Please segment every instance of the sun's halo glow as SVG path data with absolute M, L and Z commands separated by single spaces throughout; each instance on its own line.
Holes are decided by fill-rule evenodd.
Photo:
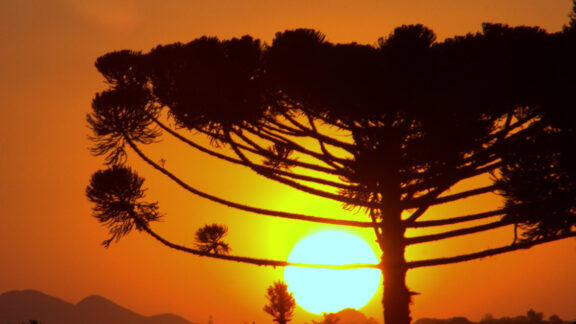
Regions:
M 368 268 L 344 270 L 297 267 L 285 267 L 284 278 L 288 286 L 289 291 L 293 292 L 297 304 L 309 312 L 317 314 L 337 312 L 346 308 L 353 308 L 358 309 L 367 304 L 374 295 L 381 282 L 381 274 L 379 270 Z M 368 244 L 358 236 L 340 231 L 323 231 L 307 237 L 298 242 L 291 252 L 288 259 L 289 262 L 316 264 L 328 264 L 337 265 L 363 263 L 378 264 L 378 259 Z

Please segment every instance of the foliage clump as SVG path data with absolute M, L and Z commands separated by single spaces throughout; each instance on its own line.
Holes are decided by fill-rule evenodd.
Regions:
M 268 287 L 266 297 L 269 303 L 262 309 L 274 318 L 272 319 L 279 324 L 285 324 L 291 321 L 295 305 L 295 300 L 292 293 L 288 292 L 286 283 L 282 281 L 275 281 L 272 285 Z

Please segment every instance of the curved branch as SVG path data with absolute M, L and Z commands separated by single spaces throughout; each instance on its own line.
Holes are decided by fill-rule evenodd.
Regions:
M 513 116 L 513 112 L 509 112 L 503 127 L 496 132 L 487 136 L 486 141 L 489 141 L 495 139 L 499 141 L 507 140 L 507 135 L 513 135 L 517 133 L 511 133 L 516 129 L 527 126 L 528 123 L 532 122 L 533 124 L 527 127 L 531 127 L 539 122 L 534 116 L 523 119 L 516 120 L 513 124 L 512 122 Z
M 455 194 L 449 195 L 442 197 L 436 198 L 431 205 L 441 204 L 461 199 L 492 192 L 498 188 L 494 185 L 489 185 L 491 186 L 487 186 L 466 191 Z
M 347 197 L 316 189 L 291 180 L 286 179 L 272 173 L 260 169 L 259 165 L 255 164 L 245 156 L 230 138 L 229 133 L 227 133 L 227 142 L 230 143 L 235 152 L 245 163 L 249 164 L 251 169 L 263 176 L 270 179 L 286 185 L 298 190 L 321 197 L 356 206 L 376 208 L 380 206 L 378 203 L 373 203 Z
M 238 136 L 247 143 L 253 147 L 249 147 L 236 142 L 237 147 L 257 155 L 266 158 L 274 158 L 274 156 L 267 150 L 249 139 L 242 135 Z M 338 176 L 346 176 L 342 172 L 338 172 L 338 170 L 327 168 L 317 165 L 299 161 L 295 160 L 291 160 L 288 162 L 292 165 L 315 171 L 322 172 Z M 221 136 L 217 134 L 213 134 L 203 130 L 197 130 L 209 136 L 216 138 L 226 143 L 226 139 Z
M 425 196 L 420 198 L 413 199 L 409 201 L 404 202 L 404 208 L 408 209 L 413 208 L 417 208 L 421 206 L 431 206 L 445 203 L 462 199 L 491 192 L 495 190 L 497 186 L 491 185 L 458 193 L 438 198 Z
M 456 177 L 453 175 L 454 179 L 457 179 L 457 182 L 464 180 L 492 171 L 496 169 L 502 165 L 501 161 L 498 161 L 499 158 L 494 156 L 485 160 L 479 161 L 476 164 L 463 167 L 455 172 Z M 442 180 L 437 181 L 431 180 L 425 181 L 414 184 L 404 186 L 401 190 L 401 192 L 409 195 L 413 195 L 418 192 L 424 190 L 438 186 L 438 182 L 447 183 L 445 175 L 439 175 L 436 177 Z M 454 185 L 456 182 L 453 182 Z M 453 170 L 449 171 L 452 172 Z
M 440 194 L 458 182 L 468 178 L 488 172 L 499 166 L 500 162 L 493 163 L 487 166 L 478 160 L 478 164 L 485 165 L 477 169 L 473 169 L 479 165 L 474 166 L 474 165 L 468 167 L 465 169 L 471 168 L 472 172 L 465 170 L 460 170 L 460 174 L 466 174 L 462 177 L 456 177 L 445 179 L 432 191 L 421 197 L 413 199 L 409 199 L 403 200 L 408 204 L 415 201 L 421 201 L 420 206 L 414 206 L 411 208 L 419 208 L 408 218 L 404 222 L 409 228 L 417 219 L 423 215 L 430 206 L 464 198 L 464 196 L 457 196 L 467 193 L 465 192 L 454 195 L 437 198 Z M 477 192 L 469 191 L 468 193 L 472 195 L 481 194 Z M 449 200 L 451 196 L 453 200 Z M 480 188 L 478 189 L 482 190 L 484 189 Z M 410 209 L 409 207 L 405 209 Z
M 162 129 L 170 134 L 174 137 L 188 145 L 198 150 L 199 151 L 209 155 L 226 161 L 231 163 L 243 165 L 243 162 L 235 158 L 222 154 L 206 148 L 200 145 L 181 135 L 170 128 L 161 122 L 156 118 L 153 117 L 154 122 Z
M 495 162 L 493 160 L 489 162 L 483 161 L 477 161 L 477 164 L 471 165 L 460 171 L 461 177 L 455 177 L 446 179 L 439 184 L 434 190 L 423 196 L 415 199 L 410 199 L 404 200 L 409 203 L 412 200 L 420 200 L 426 202 L 422 205 L 413 207 L 418 209 L 409 218 L 404 221 L 406 227 L 410 227 L 415 223 L 418 218 L 422 216 L 429 207 L 438 204 L 444 203 L 452 200 L 442 200 L 451 197 L 447 196 L 440 198 L 437 197 L 446 190 L 457 183 L 468 178 L 489 172 L 494 169 L 500 166 L 502 162 Z M 466 197 L 461 196 L 458 198 L 457 194 L 452 196 L 453 200 L 455 200 L 461 199 Z M 481 194 L 477 192 L 476 193 L 472 192 L 472 195 Z M 487 166 L 486 163 L 492 163 Z
M 427 211 L 430 207 L 430 205 L 423 205 L 425 206 L 418 207 L 416 211 L 411 214 L 407 219 L 402 222 L 405 224 L 411 224 L 413 223 Z M 448 189 L 450 184 L 448 184 L 443 187 L 439 188 L 438 188 L 433 192 L 426 196 L 430 198 L 430 199 L 434 199 L 441 194 L 444 190 Z
M 321 139 L 317 138 L 318 143 L 324 156 L 328 156 L 330 158 L 328 161 L 332 167 L 336 168 L 337 166 L 333 164 L 330 160 L 336 160 L 336 157 L 330 153 L 326 147 L 325 142 Z M 319 133 L 313 119 L 311 115 L 306 112 L 305 113 L 309 124 L 314 133 Z
M 308 128 L 300 123 L 290 116 L 285 113 L 282 115 L 294 125 L 299 128 L 306 133 L 306 134 L 333 146 L 338 147 L 352 153 L 354 152 L 356 148 L 353 144 L 346 143 L 335 139 L 314 131 Z M 332 124 L 337 127 L 342 128 L 341 126 Z M 324 118 L 323 120 L 328 123 Z
M 565 234 L 533 241 L 516 243 L 506 246 L 473 253 L 450 257 L 439 258 L 407 262 L 407 268 L 411 269 L 415 268 L 456 263 L 492 256 L 521 249 L 527 249 L 537 245 L 555 241 L 572 237 L 576 237 L 576 231 Z
M 286 125 L 274 118 L 270 118 L 270 119 L 263 123 L 259 123 L 259 126 L 263 126 L 271 130 L 285 135 L 297 137 L 306 137 L 307 133 L 303 131 Z
M 425 243 L 459 236 L 476 233 L 505 226 L 511 225 L 514 222 L 508 221 L 504 221 L 500 220 L 495 222 L 490 223 L 466 228 L 454 230 L 442 233 L 427 235 L 412 237 L 408 237 L 405 239 L 406 245 L 410 245 L 414 244 Z
M 295 142 L 287 138 L 281 136 L 275 133 L 271 130 L 265 125 L 263 125 L 261 133 L 252 129 L 246 129 L 251 133 L 263 139 L 270 141 L 274 143 L 280 143 L 291 146 L 297 151 L 312 157 L 329 165 L 336 169 L 340 167 L 332 164 L 331 162 L 337 162 L 342 164 L 350 162 L 349 160 L 344 158 L 340 158 L 329 154 L 328 155 L 323 152 L 321 153 L 310 150 Z
M 164 130 L 176 138 L 194 148 L 209 155 L 226 161 L 231 163 L 249 167 L 251 167 L 243 161 L 214 151 L 206 148 L 190 140 L 171 129 L 155 118 L 152 119 Z M 279 170 L 264 166 L 260 166 L 268 172 L 273 172 L 288 177 L 301 180 L 335 187 L 343 189 L 351 189 L 351 187 L 345 184 L 305 175 L 292 172 L 288 172 L 283 170 Z
M 141 226 L 144 231 L 164 245 L 170 248 L 195 255 L 205 257 L 250 264 L 261 266 L 271 266 L 275 267 L 278 266 L 283 267 L 290 266 L 299 267 L 316 268 L 339 269 L 345 270 L 346 269 L 373 268 L 379 269 L 381 267 L 377 264 L 352 264 L 340 265 L 318 264 L 314 264 L 296 263 L 284 261 L 255 258 L 239 256 L 235 256 L 222 254 L 216 254 L 182 246 L 169 241 L 153 231 L 147 226 Z
M 505 214 L 507 212 L 503 209 L 497 210 L 475 214 L 444 219 L 439 220 L 419 221 L 413 222 L 405 227 L 412 228 L 419 228 L 436 226 L 449 225 L 457 224 L 463 222 L 478 220 L 486 218 Z
M 148 164 L 165 175 L 186 190 L 198 196 L 206 199 L 229 207 L 257 214 L 305 221 L 335 225 L 359 227 L 367 228 L 373 225 L 369 222 L 365 222 L 333 219 L 286 212 L 258 208 L 233 202 L 206 193 L 192 187 L 164 168 L 146 156 L 137 146 L 133 141 L 128 138 L 125 138 L 130 147 L 134 150 L 137 155 Z
M 344 121 L 336 119 L 331 119 L 321 114 L 315 114 L 311 112 L 308 112 L 315 118 L 319 120 L 320 120 L 326 124 L 336 127 L 343 130 L 351 132 L 354 128 L 355 126 L 355 122 L 351 121 Z M 350 145 L 348 143 L 342 142 L 346 145 Z
M 261 131 L 257 131 L 251 128 L 247 127 L 245 129 L 252 134 L 262 139 L 272 142 L 276 144 L 282 144 L 286 145 L 303 154 L 307 155 L 316 159 L 328 165 L 333 167 L 334 170 L 339 170 L 339 168 L 333 164 L 331 160 L 343 164 L 350 162 L 345 159 L 332 156 L 327 156 L 307 149 L 300 145 L 295 142 L 266 130 L 263 129 L 268 127 L 264 126 Z M 237 134 L 240 136 L 240 132 L 234 132 Z

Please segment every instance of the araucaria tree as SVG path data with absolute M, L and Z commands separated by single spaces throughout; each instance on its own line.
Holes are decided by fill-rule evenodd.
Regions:
M 291 321 L 295 305 L 295 300 L 292 293 L 288 292 L 286 283 L 282 281 L 277 281 L 268 287 L 266 297 L 269 301 L 267 305 L 264 306 L 263 310 L 274 318 L 274 321 L 280 324 L 285 324 Z
M 343 226 L 372 228 L 382 253 L 378 267 L 384 275 L 383 315 L 387 324 L 408 324 L 411 320 L 409 307 L 411 295 L 404 280 L 409 269 L 461 262 L 528 248 L 535 245 L 576 236 L 576 100 L 576 33 L 574 21 L 560 33 L 548 33 L 538 27 L 513 27 L 497 24 L 484 24 L 482 32 L 436 42 L 434 32 L 420 25 L 401 26 L 372 46 L 329 43 L 318 31 L 303 29 L 279 32 L 269 46 L 249 36 L 227 40 L 203 37 L 184 44 L 161 45 L 146 53 L 124 50 L 106 54 L 95 62 L 110 88 L 96 95 L 88 119 L 94 143 L 93 154 L 104 156 L 108 169 L 95 173 L 87 190 L 98 220 L 110 228 L 111 236 L 106 245 L 134 229 L 145 232 L 169 247 L 201 256 L 262 265 L 285 266 L 288 262 L 228 254 L 229 246 L 221 241 L 226 228 L 217 226 L 205 237 L 199 232 L 195 246 L 176 245 L 152 230 L 150 223 L 161 217 L 158 204 L 143 201 L 143 180 L 125 164 L 129 151 L 192 194 L 231 207 L 261 215 Z M 354 221 L 249 206 L 201 190 L 147 153 L 145 146 L 157 144 L 162 136 L 171 137 L 206 155 L 251 169 L 258 175 L 307 193 L 340 202 L 344 208 L 359 210 Z M 406 247 L 506 228 L 510 230 L 510 244 L 464 254 L 418 260 L 405 260 Z M 502 196 L 501 206 L 474 213 L 429 216 L 430 207 L 461 202 L 488 193 Z M 477 187 L 450 191 L 456 185 L 478 176 Z M 434 234 L 410 236 L 405 233 L 412 228 L 433 228 Z M 213 145 L 199 145 L 201 136 L 208 137 Z

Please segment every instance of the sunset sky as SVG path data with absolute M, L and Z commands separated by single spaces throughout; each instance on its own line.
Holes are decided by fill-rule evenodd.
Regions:
M 421 23 L 434 30 L 439 40 L 480 30 L 482 22 L 500 22 L 512 25 L 538 25 L 553 33 L 568 22 L 571 0 L 240 0 L 0 0 L 0 292 L 23 289 L 36 289 L 74 303 L 89 295 L 99 294 L 146 316 L 169 311 L 203 324 L 212 316 L 215 323 L 271 323 L 271 317 L 262 311 L 267 286 L 282 278 L 283 270 L 201 258 L 170 250 L 144 234 L 134 233 L 106 249 L 99 244 L 108 234 L 91 216 L 91 206 L 83 193 L 92 173 L 102 167 L 103 158 L 90 156 L 85 117 L 94 94 L 107 86 L 94 67 L 95 58 L 110 51 L 124 49 L 148 51 L 156 45 L 188 41 L 206 34 L 224 39 L 249 34 L 270 44 L 275 32 L 302 27 L 318 29 L 331 41 L 373 44 L 401 24 Z M 412 303 L 413 318 L 465 316 L 476 321 L 489 312 L 496 317 L 521 315 L 531 308 L 548 315 L 556 314 L 566 320 L 576 320 L 576 240 L 568 239 L 528 250 L 460 264 L 412 270 L 408 275 L 408 288 L 421 294 Z M 236 254 L 286 260 L 292 247 L 303 237 L 331 227 L 251 215 L 201 200 L 180 189 L 133 157 L 129 161 L 147 180 L 148 200 L 157 201 L 167 217 L 153 229 L 179 243 L 191 243 L 196 228 L 209 223 L 224 223 L 230 228 L 227 240 Z M 171 150 L 151 152 L 203 190 L 237 201 L 281 210 L 301 211 L 322 216 L 351 216 L 334 203 L 311 198 L 252 175 L 249 171 L 168 145 Z M 431 246 L 410 251 L 407 257 L 438 256 L 456 251 L 456 246 Z M 382 322 L 381 288 L 374 299 L 360 311 Z M 503 234 L 497 238 L 486 237 L 474 242 L 458 241 L 459 246 L 496 247 Z M 297 308 L 293 324 L 321 318 Z M 354 230 L 358 234 L 375 246 L 370 230 Z M 494 197 L 476 203 L 499 204 Z

